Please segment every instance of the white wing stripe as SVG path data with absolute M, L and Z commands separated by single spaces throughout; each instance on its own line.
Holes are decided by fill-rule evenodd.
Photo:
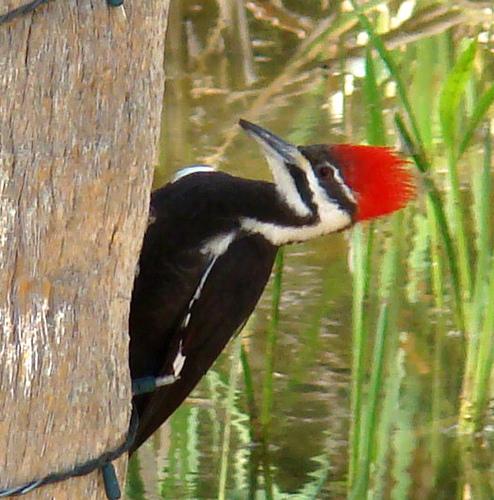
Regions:
M 215 256 L 211 261 L 202 276 L 193 296 L 188 305 L 187 312 L 186 316 L 182 322 L 181 327 L 183 328 L 187 327 L 190 321 L 191 317 L 191 310 L 194 304 L 200 297 L 202 290 L 207 279 L 218 257 L 219 256 Z
M 182 341 L 181 339 L 179 346 L 178 352 L 174 360 L 173 364 L 173 368 L 174 376 L 177 377 L 179 376 L 182 369 L 184 365 L 186 358 L 182 353 Z

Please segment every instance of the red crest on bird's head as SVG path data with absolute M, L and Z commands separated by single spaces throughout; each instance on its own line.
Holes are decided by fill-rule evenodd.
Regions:
M 361 221 L 388 214 L 404 207 L 415 195 L 415 187 L 412 174 L 406 167 L 407 161 L 402 158 L 389 148 L 385 147 L 342 144 L 329 146 L 331 156 L 336 161 L 345 182 L 355 195 L 357 202 L 357 211 L 354 220 Z

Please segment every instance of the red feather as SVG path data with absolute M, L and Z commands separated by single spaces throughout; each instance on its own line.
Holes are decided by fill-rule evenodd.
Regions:
M 330 153 L 340 168 L 343 178 L 357 198 L 357 207 L 356 220 L 361 221 L 391 213 L 405 206 L 415 195 L 415 187 L 412 174 L 406 167 L 407 162 L 390 149 L 385 147 L 340 144 L 330 146 Z

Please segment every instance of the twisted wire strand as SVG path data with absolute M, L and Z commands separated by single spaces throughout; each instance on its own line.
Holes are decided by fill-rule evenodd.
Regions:
M 77 465 L 70 469 L 64 471 L 52 473 L 40 479 L 30 481 L 22 485 L 3 489 L 0 489 L 0 498 L 23 495 L 32 491 L 38 487 L 59 482 L 74 477 L 85 475 L 109 465 L 115 460 L 129 450 L 133 443 L 138 429 L 138 418 L 137 411 L 133 408 L 132 414 L 127 435 L 123 443 L 114 449 L 103 453 L 100 456 Z M 120 498 L 119 491 L 117 497 L 108 491 L 106 480 L 105 485 L 108 498 L 113 499 Z
M 38 7 L 51 1 L 52 0 L 34 0 L 0 15 L 0 25 L 8 23 L 15 19 L 23 16 L 34 11 Z M 106 0 L 108 5 L 112 7 L 117 7 L 123 5 L 123 0 Z
M 51 0 L 34 0 L 9 11 L 7 13 L 0 15 L 0 25 L 7 23 L 17 18 L 27 14 L 34 11 L 38 7 L 49 2 Z
M 0 489 L 0 498 L 23 495 L 30 492 L 39 487 L 68 479 L 72 477 L 77 477 L 88 474 L 98 469 L 102 469 L 105 482 L 105 488 L 108 499 L 112 500 L 120 498 L 120 492 L 111 462 L 118 458 L 130 449 L 135 439 L 138 428 L 138 415 L 135 406 L 133 406 L 128 434 L 125 441 L 119 446 L 113 450 L 107 451 L 95 459 L 91 459 L 68 470 L 49 474 L 43 478 L 30 481 L 19 486 Z M 132 380 L 132 392 L 133 396 L 152 392 L 160 387 L 173 384 L 179 377 L 172 375 L 158 376 L 160 377 L 148 376 Z

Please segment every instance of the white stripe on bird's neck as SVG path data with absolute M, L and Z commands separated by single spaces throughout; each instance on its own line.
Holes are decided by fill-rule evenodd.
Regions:
M 240 220 L 242 229 L 247 232 L 261 235 L 267 240 L 274 245 L 279 246 L 286 244 L 306 241 L 322 235 L 329 234 L 340 230 L 350 225 L 352 221 L 350 215 L 335 204 L 330 214 L 328 212 L 324 218 L 312 224 L 297 226 L 286 226 L 273 223 L 258 221 L 258 220 L 246 217 Z

